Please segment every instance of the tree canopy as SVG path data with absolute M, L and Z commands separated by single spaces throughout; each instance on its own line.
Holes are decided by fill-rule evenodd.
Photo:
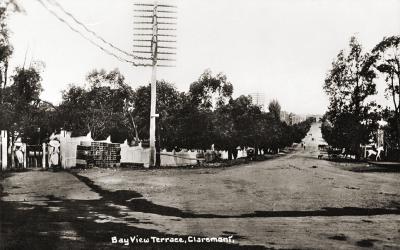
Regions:
M 368 97 L 376 94 L 376 86 L 373 80 L 376 76 L 375 72 L 370 67 L 370 53 L 364 53 L 361 45 L 354 36 L 350 40 L 348 52 L 341 50 L 332 64 L 332 68 L 328 73 L 324 85 L 324 89 L 329 97 L 330 105 L 324 119 L 330 121 L 322 126 L 329 124 L 331 127 L 322 128 L 324 139 L 330 144 L 336 147 L 345 148 L 352 151 L 357 152 L 361 143 L 367 143 L 371 137 L 374 129 L 377 126 L 375 116 L 371 114 L 378 107 L 375 103 L 368 100 Z
M 370 58 L 370 64 L 376 68 L 380 74 L 382 74 L 386 83 L 386 96 L 392 100 L 394 109 L 393 111 L 394 117 L 391 117 L 390 112 L 386 112 L 385 118 L 389 121 L 389 127 L 387 131 L 388 135 L 391 135 L 389 140 L 391 145 L 396 147 L 400 147 L 400 77 L 400 36 L 392 36 L 388 37 L 385 37 L 381 42 L 376 45 L 372 51 L 372 54 Z
M 64 129 L 72 131 L 76 134 L 85 134 L 91 131 L 94 139 L 103 139 L 110 135 L 114 141 L 122 141 L 126 139 L 132 139 L 136 138 L 135 126 L 130 116 L 130 109 L 133 102 L 133 91 L 129 85 L 125 83 L 124 78 L 118 70 L 107 72 L 103 70 L 99 71 L 94 70 L 87 75 L 87 83 L 88 87 L 71 86 L 63 92 L 62 96 L 63 100 L 58 109 L 58 115 L 61 127 Z

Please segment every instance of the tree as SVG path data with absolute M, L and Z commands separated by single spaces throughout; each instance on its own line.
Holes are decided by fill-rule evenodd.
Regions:
M 394 107 L 394 119 L 388 124 L 395 127 L 393 129 L 398 131 L 394 134 L 400 135 L 400 79 L 400 36 L 391 36 L 389 37 L 385 37 L 381 42 L 376 45 L 372 51 L 372 54 L 370 58 L 370 64 L 374 64 L 377 70 L 383 75 L 387 85 L 386 90 L 387 97 L 391 97 Z M 400 146 L 400 136 L 397 136 L 397 145 Z
M 260 144 L 260 138 L 261 138 L 258 120 L 261 114 L 260 107 L 252 104 L 251 97 L 242 95 L 235 99 L 231 99 L 227 104 L 219 106 L 214 112 L 213 129 L 213 141 L 218 149 L 228 150 L 229 159 L 236 156 L 237 146 L 248 147 L 253 147 L 258 148 Z
M 269 104 L 268 109 L 269 111 L 272 115 L 274 119 L 279 120 L 280 120 L 281 107 L 278 101 L 276 100 L 272 100 Z
M 394 112 L 394 110 L 387 108 L 383 111 L 383 120 L 384 118 L 386 122 L 387 120 L 387 125 L 383 127 L 384 133 L 384 141 L 386 148 L 387 156 L 388 160 L 391 160 L 400 161 L 400 151 L 399 138 L 400 136 L 398 128 L 398 121 L 396 116 Z
M 327 129 L 323 129 L 323 132 L 332 131 L 332 134 L 323 133 L 323 135 L 326 141 L 330 144 L 337 147 L 343 147 L 354 152 L 358 152 L 360 143 L 366 143 L 372 134 L 373 128 L 376 124 L 376 120 L 371 115 L 377 106 L 376 104 L 367 100 L 368 97 L 376 93 L 376 87 L 373 80 L 376 76 L 373 70 L 369 67 L 370 63 L 369 61 L 370 55 L 362 51 L 362 47 L 358 42 L 355 37 L 351 37 L 349 47 L 351 48 L 347 54 L 342 50 L 332 64 L 332 68 L 329 72 L 325 80 L 324 89 L 329 97 L 330 102 L 329 109 L 325 117 L 329 121 L 332 126 L 332 130 Z M 353 126 L 348 126 L 344 124 L 347 119 Z
M 182 140 L 182 124 L 183 115 L 182 117 L 183 106 L 186 98 L 184 94 L 176 90 L 174 85 L 164 81 L 157 81 L 157 98 L 156 109 L 159 116 L 157 123 L 157 138 L 161 139 L 161 146 L 169 149 L 182 146 L 184 143 Z M 138 127 L 139 137 L 143 139 L 149 137 L 150 107 L 150 94 L 151 90 L 150 85 L 142 86 L 136 89 L 134 93 L 133 100 L 132 115 L 137 122 Z
M 4 98 L 2 103 L 0 103 L 0 108 L 3 112 L 0 112 L 0 128 L 4 130 L 8 130 L 10 135 L 10 145 L 12 148 L 17 138 L 21 138 L 25 142 L 29 144 L 38 144 L 48 135 L 51 130 L 53 109 L 49 104 L 41 101 L 39 97 L 42 90 L 41 85 L 41 78 L 39 64 L 34 64 L 27 68 L 17 68 L 14 75 L 11 78 L 11 85 L 7 86 L 3 89 L 4 93 Z
M 212 133 L 213 129 L 213 111 L 226 104 L 232 98 L 233 88 L 232 84 L 227 79 L 226 75 L 220 73 L 213 77 L 211 70 L 206 70 L 199 78 L 198 80 L 190 85 L 189 92 L 183 100 L 182 113 L 183 115 L 181 123 L 183 127 L 182 130 L 182 135 L 184 138 L 183 146 L 187 148 L 200 149 L 209 149 L 214 142 Z
M 228 104 L 220 106 L 216 109 L 213 115 L 213 142 L 216 149 L 223 150 L 228 150 L 228 159 L 232 159 L 232 155 L 234 158 L 234 151 L 236 147 L 240 145 L 239 138 L 239 132 L 238 132 L 234 122 L 234 118 L 232 112 L 232 106 Z
M 60 126 L 65 129 L 70 130 L 77 134 L 84 134 L 90 131 L 94 139 L 103 139 L 111 134 L 112 141 L 121 142 L 127 139 L 133 140 L 137 136 L 135 123 L 130 113 L 134 94 L 132 89 L 125 82 L 123 75 L 117 70 L 113 70 L 109 72 L 102 70 L 99 71 L 95 70 L 88 74 L 87 79 L 88 88 L 74 86 L 70 86 L 67 90 L 63 91 L 62 102 L 57 111 L 60 122 Z
M 265 149 L 269 149 L 276 153 L 281 148 L 285 146 L 286 146 L 286 136 L 288 136 L 285 132 L 285 128 L 287 127 L 286 123 L 282 122 L 278 119 L 276 119 L 275 115 L 270 112 L 271 113 L 266 113 L 262 116 L 262 120 L 261 127 L 263 132 L 262 133 L 262 142 L 261 147 Z
M 232 107 L 232 117 L 234 122 L 235 128 L 238 134 L 238 141 L 240 146 L 245 146 L 258 148 L 260 143 L 260 130 L 258 125 L 258 120 L 261 114 L 261 110 L 260 106 L 252 104 L 251 97 L 242 95 L 237 98 L 233 100 L 229 103 Z
M 335 118 L 335 122 L 333 126 L 332 125 L 324 124 L 322 127 L 322 132 L 324 133 L 324 137 L 330 145 L 339 148 L 344 148 L 348 149 L 357 150 L 360 142 L 367 142 L 369 138 L 369 132 L 366 126 L 360 123 L 356 116 L 355 117 L 352 113 L 345 112 L 341 113 Z
M 373 70 L 365 66 L 368 62 L 369 54 L 362 52 L 362 48 L 354 36 L 352 37 L 349 44 L 350 50 L 346 56 L 343 50 L 339 52 L 338 56 L 332 64 L 332 68 L 329 72 L 325 80 L 324 89 L 328 95 L 330 100 L 329 110 L 336 112 L 348 111 L 356 115 L 361 116 L 368 107 L 365 102 L 368 96 L 370 96 L 376 93 L 376 87 L 372 80 L 375 78 L 375 74 Z
M 6 22 L 9 12 L 18 12 L 22 10 L 15 0 L 10 0 L 12 1 L 7 1 L 3 3 L 3 4 L 0 8 L 0 102 L 3 102 L 4 90 L 7 85 L 8 75 L 9 64 L 9 60 L 13 52 L 13 48 L 9 40 L 9 30 Z
M 205 70 L 203 74 L 199 78 L 197 82 L 191 83 L 189 93 L 193 104 L 203 109 L 214 109 L 218 106 L 222 105 L 230 99 L 233 92 L 233 87 L 231 83 L 227 81 L 227 77 L 222 72 L 213 77 L 211 70 Z
M 196 104 L 191 101 L 190 93 L 183 98 L 183 104 L 181 112 L 180 123 L 182 127 L 182 132 L 181 136 L 182 140 L 182 148 L 201 149 L 205 150 L 210 148 L 213 143 L 213 116 L 213 111 L 209 109 L 205 109 L 199 108 Z

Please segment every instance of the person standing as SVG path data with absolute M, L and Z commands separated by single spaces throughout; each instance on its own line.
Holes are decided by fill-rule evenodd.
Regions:
M 22 145 L 17 145 L 15 149 L 15 153 L 14 151 L 17 161 L 17 168 L 23 168 L 24 158 L 24 154 L 23 150 Z
M 49 143 L 49 167 L 58 166 L 59 164 L 59 157 L 60 149 L 59 151 L 60 143 L 57 139 L 52 139 Z

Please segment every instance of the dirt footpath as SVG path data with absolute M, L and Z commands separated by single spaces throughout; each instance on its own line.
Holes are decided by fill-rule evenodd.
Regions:
M 32 231 L 40 235 L 64 240 L 56 247 L 67 246 L 72 248 L 81 247 L 119 248 L 109 243 L 111 235 L 167 235 L 187 237 L 193 235 L 206 237 L 233 236 L 235 244 L 190 245 L 190 248 L 215 248 L 228 249 L 253 246 L 257 248 L 295 249 L 356 249 L 366 247 L 400 249 L 400 172 L 354 172 L 349 170 L 366 166 L 362 164 L 336 163 L 318 159 L 317 145 L 322 141 L 318 123 L 314 124 L 304 141 L 306 148 L 276 159 L 228 168 L 214 169 L 125 170 L 97 169 L 67 173 L 32 172 L 13 174 L 2 181 L 4 196 L 0 202 L 10 216 L 41 216 L 41 220 L 49 222 L 49 227 L 40 222 L 37 227 L 30 224 L 27 231 L 4 224 L 14 222 L 2 214 L 2 239 L 12 243 L 5 246 L 20 246 L 14 230 L 27 234 Z M 152 245 L 138 244 L 137 248 L 165 247 L 165 244 Z M 188 245 L 178 245 L 172 247 L 186 249 Z

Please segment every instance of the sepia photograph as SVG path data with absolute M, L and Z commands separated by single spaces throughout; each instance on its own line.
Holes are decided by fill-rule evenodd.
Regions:
M 0 250 L 159 249 L 400 249 L 400 0 L 48 0 L 0 0 Z

